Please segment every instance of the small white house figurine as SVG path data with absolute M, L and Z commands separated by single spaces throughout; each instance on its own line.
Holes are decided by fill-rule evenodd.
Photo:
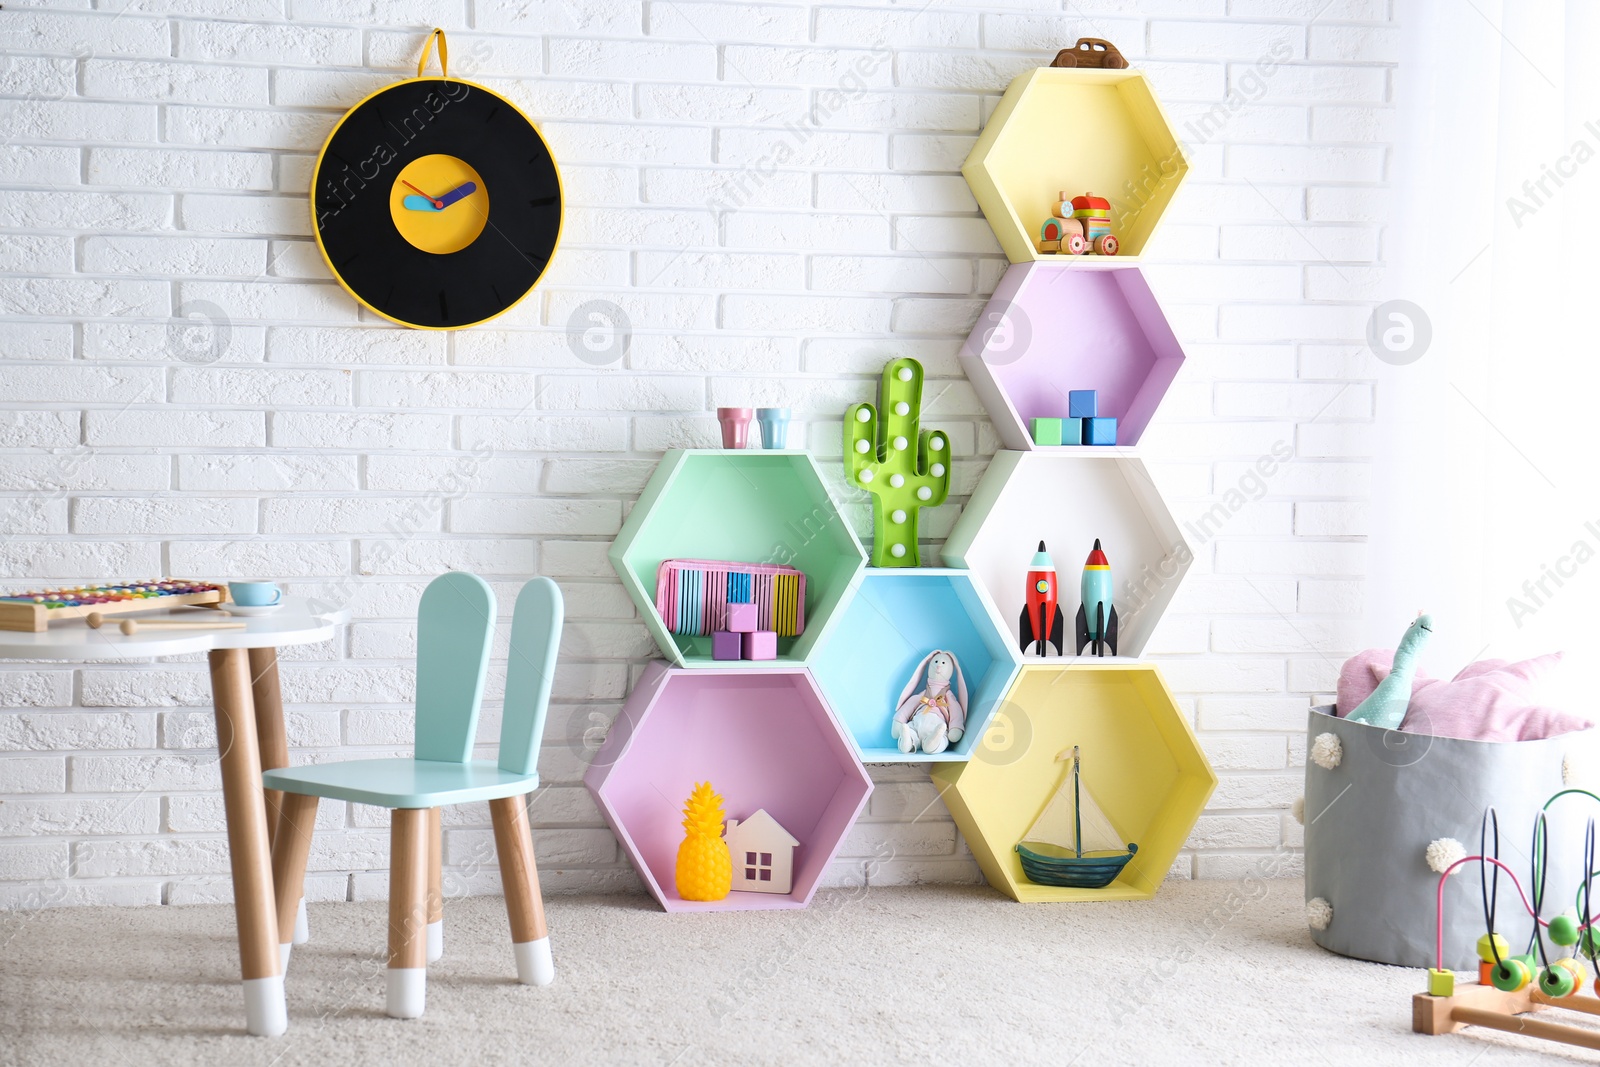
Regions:
M 800 844 L 778 822 L 763 809 L 758 809 L 753 815 L 743 821 L 728 819 L 725 838 L 733 863 L 732 890 L 788 894 L 792 889 L 794 849 Z

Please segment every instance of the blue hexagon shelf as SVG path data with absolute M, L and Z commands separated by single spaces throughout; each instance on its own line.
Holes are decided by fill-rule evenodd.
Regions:
M 825 640 L 866 563 L 865 550 L 831 499 L 815 460 L 806 451 L 752 450 L 668 450 L 609 550 L 609 559 L 663 654 L 678 667 L 760 668 L 802 665 Z M 673 634 L 655 605 L 658 566 L 665 560 L 679 558 L 792 565 L 806 574 L 804 633 L 777 638 L 777 661 L 713 660 L 710 637 Z
M 988 595 L 968 571 L 953 569 L 868 569 L 827 641 L 811 658 L 812 672 L 866 762 L 934 762 L 965 761 L 982 736 L 1023 660 Z M 890 733 L 897 698 L 922 659 L 937 648 L 954 652 L 966 678 L 969 692 L 966 732 L 960 742 L 938 755 L 901 753 Z

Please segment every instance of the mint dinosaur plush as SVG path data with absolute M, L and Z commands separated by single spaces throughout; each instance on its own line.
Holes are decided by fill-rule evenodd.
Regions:
M 1415 658 L 1425 644 L 1432 631 L 1432 617 L 1427 614 L 1420 614 L 1404 634 L 1396 650 L 1390 674 L 1353 710 L 1345 716 L 1348 720 L 1365 723 L 1389 730 L 1399 729 L 1404 719 L 1410 702 L 1416 670 Z

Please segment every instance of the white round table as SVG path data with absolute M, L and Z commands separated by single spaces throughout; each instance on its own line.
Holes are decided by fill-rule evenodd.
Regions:
M 248 1031 L 254 1035 L 278 1035 L 287 1029 L 279 938 L 280 922 L 294 922 L 301 901 L 278 903 L 274 892 L 271 853 L 277 830 L 282 794 L 262 790 L 262 770 L 288 766 L 276 648 L 328 640 L 349 617 L 346 611 L 321 611 L 304 598 L 288 597 L 277 612 L 253 617 L 223 616 L 226 609 L 180 608 L 109 617 L 100 629 L 90 628 L 84 620 L 61 620 L 42 633 L 0 631 L 0 659 L 85 661 L 89 660 L 140 659 L 204 651 L 209 654 Z M 148 629 L 125 636 L 118 627 L 125 617 L 140 622 L 158 619 L 244 624 L 243 629 Z

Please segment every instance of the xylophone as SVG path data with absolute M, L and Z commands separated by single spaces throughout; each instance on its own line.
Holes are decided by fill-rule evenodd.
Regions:
M 190 605 L 199 606 L 217 605 L 228 601 L 227 587 L 220 584 L 174 579 L 148 580 L 59 588 L 0 596 L 0 630 L 13 631 L 44 632 L 52 621 L 81 618 L 93 613 L 115 615 Z

